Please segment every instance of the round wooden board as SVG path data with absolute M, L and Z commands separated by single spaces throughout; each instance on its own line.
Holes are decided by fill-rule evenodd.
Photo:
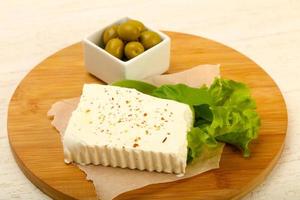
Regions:
M 252 154 L 249 159 L 243 158 L 240 152 L 227 145 L 224 150 L 219 168 L 189 179 L 171 183 L 152 185 L 120 195 L 117 199 L 207 199 L 238 199 L 258 185 L 272 169 L 279 157 L 283 147 L 287 126 L 287 113 L 284 101 L 280 91 L 269 75 L 255 63 L 240 53 L 219 43 L 200 37 L 186 34 L 171 32 L 165 32 L 172 38 L 171 61 L 170 73 L 180 71 L 201 64 L 220 63 L 222 77 L 244 82 L 252 89 L 253 96 L 256 100 L 262 123 L 259 139 L 251 144 Z M 66 165 L 63 161 L 63 152 L 60 137 L 56 130 L 50 125 L 50 120 L 47 116 L 47 112 L 53 103 L 60 100 L 79 96 L 81 92 L 83 83 L 101 82 L 86 72 L 83 63 L 83 52 L 82 45 L 78 43 L 62 50 L 49 57 L 32 70 L 24 79 L 16 90 L 10 102 L 8 116 L 8 132 L 10 144 L 16 160 L 20 167 L 28 178 L 44 192 L 55 199 L 97 199 L 92 183 L 85 179 L 85 174 L 73 165 Z

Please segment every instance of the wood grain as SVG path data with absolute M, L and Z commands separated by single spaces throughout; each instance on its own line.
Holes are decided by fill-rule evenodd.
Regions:
M 270 77 L 255 63 L 238 52 L 219 43 L 200 37 L 180 33 L 166 32 L 172 39 L 171 66 L 170 73 L 186 69 L 199 64 L 212 63 L 218 63 L 222 64 L 221 73 L 223 77 L 245 82 L 252 90 L 253 95 L 257 102 L 258 111 L 262 119 L 262 125 L 259 139 L 251 144 L 252 155 L 249 159 L 245 159 L 232 147 L 226 146 L 222 158 L 219 169 L 208 172 L 193 178 L 172 183 L 153 185 L 121 195 L 116 199 L 236 199 L 241 197 L 262 181 L 275 164 L 282 150 L 286 133 L 287 123 L 287 116 L 285 104 L 279 89 Z M 51 125 L 46 113 L 52 104 L 59 100 L 79 96 L 83 83 L 100 82 L 86 72 L 83 65 L 82 44 L 75 44 L 56 53 L 45 60 L 32 70 L 24 79 L 16 90 L 10 102 L 8 114 L 8 132 L 11 148 L 19 165 L 27 177 L 42 190 L 55 199 L 96 199 L 95 193 L 92 183 L 85 180 L 85 174 L 72 165 L 65 165 L 63 161 L 63 153 L 59 135 Z

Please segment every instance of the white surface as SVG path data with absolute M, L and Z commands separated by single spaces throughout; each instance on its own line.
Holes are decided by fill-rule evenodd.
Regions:
M 188 105 L 171 100 L 162 99 L 144 94 L 134 89 L 106 85 L 94 84 L 84 84 L 83 91 L 79 103 L 75 111 L 73 111 L 65 132 L 63 139 L 65 162 L 69 163 L 73 161 L 80 164 L 92 164 L 117 167 L 172 173 L 180 174 L 185 172 L 187 157 L 187 133 L 193 125 L 193 115 L 192 111 Z
M 49 199 L 29 182 L 18 168 L 10 152 L 7 136 L 6 125 L 7 106 L 12 93 L 22 78 L 37 64 L 45 58 L 60 49 L 81 40 L 86 35 L 115 19 L 125 16 L 141 19 L 144 23 L 159 29 L 186 32 L 196 34 L 213 39 L 235 48 L 249 57 L 264 68 L 274 79 L 281 89 L 287 104 L 289 115 L 289 125 L 285 148 L 283 154 L 276 167 L 263 183 L 244 198 L 247 200 L 300 199 L 300 86 L 299 82 L 300 72 L 300 0 L 253 0 L 249 1 L 231 0 L 187 1 L 173 0 L 161 1 L 131 0 L 130 4 L 126 1 L 92 1 L 64 0 L 56 1 L 46 0 L 42 1 L 34 0 L 10 0 L 0 2 L 0 114 L 1 118 L 0 131 L 0 199 Z
M 120 80 L 127 79 L 142 79 L 156 75 L 160 75 L 168 70 L 170 62 L 170 38 L 165 34 L 157 30 L 150 28 L 145 24 L 146 28 L 150 30 L 154 31 L 159 34 L 162 39 L 160 43 L 149 49 L 145 51 L 140 55 L 125 62 L 111 55 L 102 48 L 98 46 L 99 44 L 103 45 L 102 39 L 102 34 L 105 29 L 110 26 L 115 24 L 119 24 L 126 21 L 131 18 L 125 17 L 116 21 L 112 21 L 109 25 L 106 24 L 101 26 L 101 28 L 85 38 L 84 38 L 83 42 L 84 46 L 84 60 L 87 71 L 109 84 Z

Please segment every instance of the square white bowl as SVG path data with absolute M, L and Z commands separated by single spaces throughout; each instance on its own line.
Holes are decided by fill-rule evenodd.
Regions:
M 102 38 L 102 34 L 105 28 L 110 26 L 114 24 L 119 24 L 131 18 L 125 17 L 109 25 L 102 28 L 83 39 L 84 53 L 84 60 L 87 71 L 97 77 L 103 81 L 107 83 L 111 83 L 117 81 L 127 79 L 140 80 L 150 76 L 162 74 L 168 70 L 170 62 L 170 38 L 165 34 L 157 30 L 152 29 L 146 26 L 147 29 L 155 32 L 159 34 L 162 39 L 160 43 L 149 49 L 144 51 L 143 53 L 127 61 L 123 61 L 113 56 L 104 50 L 105 49 L 99 46 L 103 46 Z

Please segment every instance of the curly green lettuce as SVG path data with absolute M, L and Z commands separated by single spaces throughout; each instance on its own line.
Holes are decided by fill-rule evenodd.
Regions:
M 260 125 L 260 118 L 256 110 L 256 104 L 254 100 L 251 96 L 249 88 L 245 84 L 229 80 L 216 79 L 209 89 L 210 95 L 214 97 L 214 101 L 210 108 L 213 115 L 213 119 L 210 126 L 209 130 L 210 134 L 213 134 L 217 140 L 223 142 L 228 143 L 237 147 L 242 150 L 244 157 L 250 157 L 250 150 L 248 146 L 250 142 L 258 137 L 258 132 Z
M 143 93 L 157 97 L 176 101 L 187 104 L 191 107 L 195 115 L 194 126 L 187 134 L 188 148 L 188 157 L 187 162 L 191 162 L 197 158 L 206 149 L 218 147 L 219 142 L 224 142 L 232 145 L 242 150 L 244 158 L 250 156 L 249 143 L 258 137 L 258 132 L 260 125 L 260 118 L 256 110 L 256 105 L 254 100 L 251 96 L 250 90 L 245 84 L 231 80 L 216 78 L 212 85 L 209 87 L 204 86 L 200 88 L 193 88 L 183 84 L 169 85 L 163 85 L 159 87 L 156 87 L 150 84 L 139 81 L 127 80 L 117 82 L 112 85 L 124 87 L 134 88 Z

